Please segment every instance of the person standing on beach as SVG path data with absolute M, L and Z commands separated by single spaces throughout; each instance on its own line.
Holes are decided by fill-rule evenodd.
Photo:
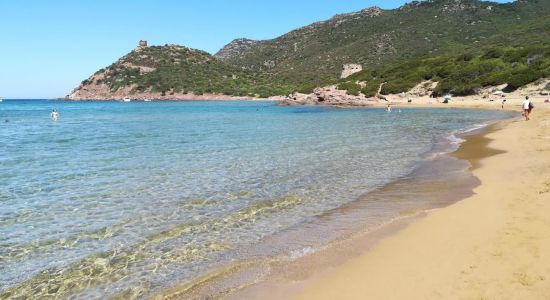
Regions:
M 524 116 L 526 121 L 530 120 L 529 115 L 534 106 L 528 96 L 526 96 L 524 101 L 523 102 L 522 106 L 523 110 L 523 116 Z
M 501 108 L 502 111 L 504 108 L 504 104 L 505 104 L 507 100 L 505 97 L 502 101 Z

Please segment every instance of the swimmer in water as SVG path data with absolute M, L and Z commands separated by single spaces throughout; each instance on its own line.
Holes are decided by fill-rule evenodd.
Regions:
M 55 109 L 53 109 L 50 115 L 52 120 L 54 121 L 58 121 L 57 120 L 59 116 L 59 114 L 57 110 Z
M 392 110 L 391 105 L 389 102 L 386 109 L 387 112 L 391 112 Z

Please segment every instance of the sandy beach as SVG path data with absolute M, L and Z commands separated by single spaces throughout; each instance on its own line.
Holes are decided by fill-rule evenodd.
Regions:
M 475 195 L 445 208 L 429 212 L 427 216 L 413 223 L 397 233 L 381 240 L 376 246 L 357 257 L 327 271 L 321 276 L 306 281 L 296 296 L 297 299 L 548 299 L 550 292 L 550 108 L 539 104 L 530 121 L 526 122 L 519 118 L 504 122 L 483 137 L 469 140 L 455 155 L 466 159 L 485 156 L 476 151 L 488 143 L 491 156 L 474 161 L 473 173 L 482 182 L 474 191 Z
M 385 107 L 389 102 L 396 109 L 410 107 L 444 107 L 465 108 L 488 109 L 499 110 L 503 109 L 509 111 L 520 111 L 520 106 L 527 95 L 537 107 L 540 108 L 550 107 L 550 103 L 545 103 L 546 99 L 550 101 L 550 96 L 541 95 L 530 91 L 519 91 L 505 95 L 507 97 L 493 96 L 486 98 L 476 95 L 460 97 L 454 97 L 447 104 L 443 102 L 444 98 L 414 97 L 412 103 L 408 103 L 406 97 L 402 97 L 395 95 L 388 97 L 388 101 L 380 101 L 374 104 L 374 106 L 381 106 Z M 504 99 L 507 101 L 503 104 Z

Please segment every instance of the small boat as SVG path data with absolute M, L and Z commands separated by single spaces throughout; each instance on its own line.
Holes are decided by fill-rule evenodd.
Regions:
M 1 96 L 0 98 L 0 102 L 3 102 L 3 98 Z
M 142 101 L 146 102 L 150 102 L 153 100 L 149 99 L 145 99 Z
M 127 98 L 125 98 L 124 97 L 123 102 L 131 102 L 131 99 Z

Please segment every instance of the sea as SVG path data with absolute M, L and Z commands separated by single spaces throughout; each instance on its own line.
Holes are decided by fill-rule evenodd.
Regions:
M 396 198 L 399 182 L 428 177 L 443 184 L 433 190 L 453 187 L 453 174 L 467 175 L 469 164 L 447 155 L 458 148 L 463 136 L 511 115 L 498 111 L 439 108 L 395 108 L 390 114 L 381 108 L 340 108 L 316 106 L 281 106 L 269 101 L 154 101 L 150 102 L 14 100 L 4 100 L 0 105 L 0 298 L 145 299 L 182 286 L 190 287 L 217 271 L 258 261 L 292 260 L 309 255 L 358 230 L 368 230 L 404 215 L 448 204 L 459 199 L 427 197 L 415 192 L 409 183 Z M 239 279 L 239 287 L 269 276 L 269 267 Z M 56 122 L 50 118 L 52 108 L 60 112 Z

